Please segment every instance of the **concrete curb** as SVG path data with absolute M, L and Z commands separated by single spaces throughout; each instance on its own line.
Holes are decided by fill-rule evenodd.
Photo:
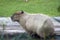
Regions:
M 0 17 L 0 33 L 1 31 L 0 35 L 2 33 L 6 34 L 10 34 L 19 33 L 24 33 L 25 31 L 21 26 L 20 24 L 16 22 L 12 22 L 10 18 L 11 17 Z M 55 27 L 55 33 L 58 35 L 60 35 L 60 23 L 53 18 L 51 19 Z M 3 28 L 3 26 L 4 26 L 4 27 Z

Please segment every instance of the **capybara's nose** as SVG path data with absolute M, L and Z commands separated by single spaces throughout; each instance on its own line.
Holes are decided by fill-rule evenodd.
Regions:
M 13 16 L 11 16 L 11 20 L 13 20 Z

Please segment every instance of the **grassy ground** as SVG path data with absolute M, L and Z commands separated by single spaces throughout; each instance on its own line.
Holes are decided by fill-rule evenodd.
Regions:
M 3 35 L 5 36 L 0 35 L 0 40 L 42 40 L 44 39 L 34 38 L 33 38 L 29 35 L 25 33 L 17 33 L 19 34 L 11 35 Z M 59 36 L 55 36 L 56 38 L 56 40 L 59 40 L 60 38 Z M 48 40 L 53 40 L 49 38 L 50 39 L 45 39 Z
M 60 16 L 60 11 L 58 11 L 58 7 L 60 6 L 60 0 L 30 0 L 27 2 L 26 2 L 23 0 L 0 0 L 0 16 L 11 16 L 15 11 L 19 10 L 23 10 L 30 13 L 42 13 L 52 16 Z

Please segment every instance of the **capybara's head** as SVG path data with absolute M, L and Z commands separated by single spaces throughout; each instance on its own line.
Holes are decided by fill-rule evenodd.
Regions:
M 15 12 L 11 17 L 11 20 L 14 21 L 20 22 L 19 21 L 20 17 L 24 14 L 24 11 L 19 11 Z

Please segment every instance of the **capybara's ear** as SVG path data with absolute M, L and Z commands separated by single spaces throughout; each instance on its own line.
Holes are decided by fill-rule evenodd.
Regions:
M 25 11 L 21 10 L 21 14 L 25 13 L 23 12 Z
M 15 12 L 15 14 L 16 14 L 20 15 L 24 13 L 24 11 L 22 10 L 20 11 Z

